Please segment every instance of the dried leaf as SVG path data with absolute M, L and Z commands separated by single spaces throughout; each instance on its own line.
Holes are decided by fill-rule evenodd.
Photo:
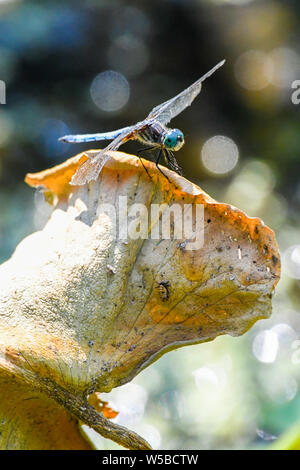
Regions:
M 163 168 L 170 182 L 158 171 L 153 163 L 144 161 L 152 177 L 151 181 L 137 157 L 115 152 L 96 181 L 84 186 L 74 187 L 69 185 L 69 181 L 81 162 L 96 150 L 79 155 L 52 169 L 26 177 L 27 184 L 37 187 L 44 187 L 48 199 L 53 205 L 53 212 L 44 229 L 31 235 L 21 242 L 11 259 L 0 267 L 0 282 L 3 287 L 0 296 L 2 358 L 0 367 L 11 372 L 54 399 L 72 414 L 104 435 L 130 448 L 148 448 L 145 441 L 101 416 L 87 401 L 87 396 L 95 391 L 105 392 L 132 379 L 137 373 L 168 351 L 182 346 L 211 340 L 220 334 L 241 335 L 258 320 L 270 316 L 272 293 L 280 275 L 280 259 L 274 233 L 257 218 L 249 218 L 242 211 L 227 204 L 216 202 L 198 187 L 170 170 Z M 188 239 L 129 239 L 127 243 L 112 236 L 112 220 L 101 211 L 101 203 L 116 205 L 119 196 L 127 196 L 130 205 L 141 202 L 148 208 L 154 203 L 192 204 L 193 210 L 200 205 L 204 205 L 204 248 L 192 251 L 187 250 Z
M 108 406 L 108 402 L 102 400 L 99 393 L 96 392 L 89 396 L 88 401 L 98 412 L 103 414 L 104 417 L 108 419 L 112 419 L 116 417 L 119 413 Z
M 29 449 L 34 450 L 90 450 L 93 448 L 82 435 L 78 427 L 77 420 L 65 409 L 52 399 L 37 389 L 21 381 L 9 374 L 5 374 L 2 369 L 0 377 L 1 400 L 0 405 L 0 431 L 1 435 L 0 446 L 1 450 Z

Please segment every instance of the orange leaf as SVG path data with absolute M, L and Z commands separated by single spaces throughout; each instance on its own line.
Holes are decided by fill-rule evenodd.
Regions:
M 44 228 L 22 240 L 12 257 L 0 267 L 0 328 L 1 332 L 0 355 L 0 376 L 9 374 L 38 392 L 48 404 L 49 397 L 66 412 L 66 420 L 76 417 L 102 434 L 131 449 L 146 449 L 150 446 L 143 440 L 110 420 L 117 413 L 100 399 L 91 395 L 94 391 L 105 392 L 130 380 L 166 352 L 185 345 L 209 341 L 223 334 L 242 335 L 258 320 L 270 317 L 272 305 L 272 294 L 280 276 L 280 258 L 274 233 L 259 218 L 250 218 L 242 211 L 227 204 L 215 201 L 200 188 L 167 168 L 162 168 L 169 181 L 157 170 L 153 162 L 143 161 L 152 177 L 151 181 L 138 158 L 118 152 L 113 153 L 96 181 L 75 188 L 68 183 L 81 162 L 98 151 L 94 150 L 81 154 L 49 170 L 26 176 L 26 182 L 35 187 L 44 187 L 47 201 L 52 205 L 52 213 Z M 119 196 L 127 196 L 130 206 L 138 202 L 150 210 L 153 203 L 169 206 L 174 203 L 181 208 L 188 203 L 192 208 L 191 217 L 200 205 L 204 210 L 204 248 L 195 250 L 187 250 L 188 238 L 130 239 L 126 241 L 113 236 L 113 218 L 103 212 L 103 202 L 117 209 Z M 5 418 L 7 406 L 0 401 L 0 411 Z M 100 413 L 86 400 L 89 395 L 96 405 Z M 158 217 L 152 221 L 151 229 L 160 223 Z M 0 447 L 7 444 L 0 436 Z
M 88 399 L 89 403 L 100 413 L 102 413 L 104 417 L 108 419 L 112 419 L 116 417 L 119 413 L 108 406 L 108 402 L 101 400 L 100 395 L 100 394 L 96 392 L 92 394 L 91 394 Z

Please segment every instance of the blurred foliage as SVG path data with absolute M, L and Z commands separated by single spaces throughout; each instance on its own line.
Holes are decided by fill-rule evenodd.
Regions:
M 295 0 L 283 2 L 271 0 L 181 0 L 123 1 L 119 0 L 51 1 L 1 1 L 0 6 L 0 79 L 6 82 L 6 104 L 0 106 L 0 262 L 8 259 L 16 245 L 24 236 L 36 229 L 33 193 L 23 184 L 24 173 L 45 169 L 89 147 L 85 145 L 71 146 L 58 143 L 56 138 L 67 133 L 99 132 L 124 126 L 144 118 L 152 107 L 181 91 L 224 57 L 227 64 L 205 83 L 203 91 L 192 106 L 171 123 L 185 132 L 186 144 L 177 157 L 186 177 L 197 183 L 213 197 L 237 206 L 252 216 L 259 216 L 276 231 L 283 258 L 283 275 L 274 300 L 274 315 L 268 320 L 260 322 L 242 338 L 220 338 L 211 343 L 185 348 L 165 356 L 130 383 L 109 394 L 110 405 L 120 412 L 116 420 L 136 430 L 150 441 L 154 447 L 186 449 L 191 448 L 262 448 L 270 445 L 287 446 L 277 437 L 292 432 L 296 443 L 298 431 L 288 431 L 291 425 L 300 428 L 300 370 L 297 352 L 300 329 L 300 172 L 299 119 L 300 107 L 291 102 L 291 83 L 300 78 L 300 4 Z M 93 98 L 91 87 L 96 75 L 109 70 L 117 71 L 129 86 L 129 95 L 119 109 L 107 112 Z M 208 139 L 220 134 L 231 139 L 239 149 L 239 161 L 233 169 L 221 175 L 208 170 L 201 159 L 201 150 Z M 112 443 L 96 436 L 99 448 L 112 448 Z M 130 143 L 123 149 L 135 153 L 137 144 Z

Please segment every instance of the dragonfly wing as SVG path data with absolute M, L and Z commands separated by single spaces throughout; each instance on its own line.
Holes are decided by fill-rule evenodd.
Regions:
M 190 86 L 180 93 L 171 99 L 161 104 L 153 109 L 150 113 L 147 118 L 148 120 L 153 119 L 158 121 L 162 124 L 168 124 L 172 119 L 183 111 L 186 107 L 190 106 L 193 101 L 200 92 L 202 87 L 202 82 L 211 75 L 226 62 L 224 60 L 220 62 L 208 72 Z
M 135 133 L 140 127 L 141 122 L 138 125 L 129 127 L 130 128 L 123 128 L 127 130 L 117 136 L 113 141 L 98 153 L 81 164 L 72 178 L 70 184 L 75 185 L 84 185 L 92 180 L 96 180 L 106 162 L 109 160 L 110 156 L 107 152 L 116 150 L 124 143 L 129 140 L 134 138 Z
M 97 133 L 93 134 L 71 135 L 66 135 L 62 137 L 59 138 L 59 141 L 70 143 L 77 143 L 90 142 L 106 140 L 111 140 L 126 132 L 128 132 L 132 129 L 132 125 L 128 127 L 109 132 Z
M 96 179 L 99 174 L 100 174 L 101 170 L 109 158 L 110 158 L 108 154 L 104 155 L 102 150 L 95 156 L 90 158 L 80 165 L 76 172 L 73 176 L 70 182 L 71 185 L 82 185 Z

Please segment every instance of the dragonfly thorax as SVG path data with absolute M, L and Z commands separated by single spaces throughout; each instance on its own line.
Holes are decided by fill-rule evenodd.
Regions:
M 164 136 L 163 143 L 164 147 L 170 150 L 176 151 L 180 149 L 184 144 L 184 136 L 182 132 L 178 129 L 171 129 L 166 132 Z
M 158 122 L 155 121 L 150 124 L 144 128 L 138 133 L 136 134 L 136 138 L 145 144 L 152 145 L 159 147 L 163 147 L 169 150 L 176 151 L 182 147 L 184 143 L 184 135 L 180 130 L 176 129 L 169 129 L 164 126 Z

